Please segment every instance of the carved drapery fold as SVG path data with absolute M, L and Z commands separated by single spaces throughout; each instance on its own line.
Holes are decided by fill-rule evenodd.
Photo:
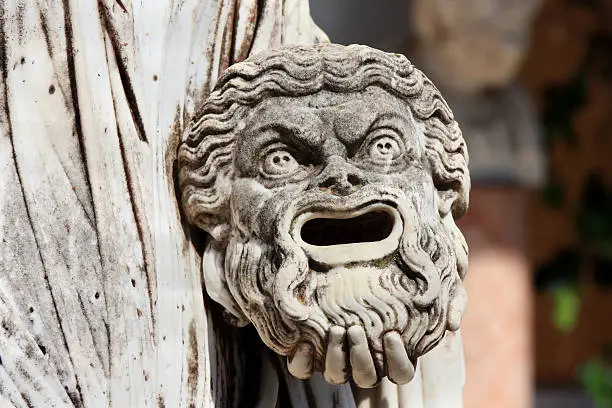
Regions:
M 201 259 L 182 226 L 173 187 L 173 164 L 179 132 L 222 70 L 256 50 L 291 42 L 311 43 L 325 40 L 324 34 L 311 22 L 306 1 L 169 1 L 19 0 L 0 2 L 0 55 L 2 77 L 0 119 L 0 345 L 0 404 L 15 406 L 169 406 L 229 406 L 238 402 L 231 387 L 241 385 L 240 375 L 232 383 L 222 380 L 237 370 L 229 362 L 232 335 L 223 336 L 227 344 L 218 343 L 204 299 L 198 271 Z

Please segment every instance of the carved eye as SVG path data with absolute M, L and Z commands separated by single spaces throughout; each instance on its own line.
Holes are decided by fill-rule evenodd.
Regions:
M 381 134 L 371 138 L 369 144 L 367 145 L 367 149 L 370 159 L 377 163 L 390 163 L 402 156 L 403 151 L 399 137 L 394 134 L 391 134 L 392 131 L 384 129 L 375 133 L 379 133 Z
M 291 153 L 287 150 L 283 148 L 278 148 L 270 151 L 264 155 L 261 170 L 264 175 L 276 177 L 293 174 L 300 168 L 300 165 Z

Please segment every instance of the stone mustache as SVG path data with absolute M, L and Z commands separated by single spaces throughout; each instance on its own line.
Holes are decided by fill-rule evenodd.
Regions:
M 237 326 L 253 323 L 264 343 L 275 352 L 288 358 L 289 371 L 298 378 L 308 378 L 314 370 L 322 371 L 328 383 L 341 384 L 351 380 L 360 387 L 375 387 L 384 375 L 400 385 L 413 379 L 417 359 L 440 342 L 447 330 L 458 330 L 466 299 L 462 281 L 467 270 L 467 245 L 455 222 L 467 209 L 470 184 L 466 144 L 446 102 L 429 79 L 402 56 L 356 45 L 321 44 L 313 46 L 295 46 L 267 51 L 230 67 L 220 79 L 181 141 L 178 154 L 180 190 L 183 210 L 189 222 L 210 234 L 203 257 L 204 283 L 211 298 L 222 305 Z

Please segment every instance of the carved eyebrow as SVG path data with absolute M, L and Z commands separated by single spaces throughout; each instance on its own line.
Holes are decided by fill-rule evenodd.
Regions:
M 294 123 L 290 123 L 274 121 L 274 122 L 263 123 L 252 130 L 259 135 L 265 133 L 269 135 L 272 131 L 275 136 L 265 138 L 271 140 L 279 140 L 289 145 L 295 145 L 309 147 L 313 144 L 309 142 L 309 138 L 304 128 Z
M 403 125 L 405 122 L 405 116 L 401 115 L 396 112 L 383 112 L 374 119 L 367 130 L 365 136 L 375 129 L 380 128 L 389 128 L 394 130 L 403 136 L 405 132 L 405 126 L 398 126 L 397 120 L 401 120 Z
M 305 147 L 311 149 L 315 149 L 323 143 L 323 137 L 320 131 L 320 120 L 318 116 L 307 111 L 289 113 L 282 110 L 275 110 L 272 112 L 268 112 L 261 120 L 261 122 L 255 125 L 251 132 L 256 133 L 265 133 L 271 131 L 278 135 L 278 139 L 289 144 L 298 145 L 298 147 Z
M 299 129 L 296 129 L 296 126 L 291 126 L 285 123 L 280 122 L 276 121 L 268 121 L 270 122 L 259 123 L 252 129 L 250 133 L 254 133 L 259 134 L 268 133 L 268 131 L 273 131 L 277 134 L 282 136 L 288 134 L 286 133 L 294 134 L 299 132 Z
M 394 130 L 404 138 L 405 128 L 397 125 L 398 119 L 404 120 L 403 116 L 395 112 L 384 112 L 375 116 L 367 127 L 364 127 L 363 131 L 348 144 L 347 145 L 350 155 L 353 155 L 362 145 L 367 137 L 373 130 L 381 128 L 389 128 Z
M 311 150 L 309 146 L 305 144 L 303 138 L 297 137 L 302 131 L 300 127 L 290 121 L 280 121 L 277 119 L 264 117 L 263 120 L 248 129 L 245 138 L 241 138 L 238 145 L 237 155 L 238 161 L 237 166 L 241 168 L 243 173 L 252 176 L 256 173 L 259 161 L 262 155 L 268 147 L 276 143 L 281 143 L 294 150 L 300 152 L 305 156 L 307 151 Z

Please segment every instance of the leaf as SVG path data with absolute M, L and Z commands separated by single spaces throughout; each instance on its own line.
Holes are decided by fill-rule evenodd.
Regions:
M 563 286 L 559 286 L 552 291 L 553 300 L 554 304 L 553 309 L 553 323 L 559 330 L 565 333 L 571 332 L 577 325 L 581 302 L 579 294 L 576 286 L 565 285 Z
M 612 367 L 608 366 L 600 357 L 589 361 L 583 365 L 580 374 L 581 381 L 588 395 L 590 395 L 598 408 L 612 408 Z

